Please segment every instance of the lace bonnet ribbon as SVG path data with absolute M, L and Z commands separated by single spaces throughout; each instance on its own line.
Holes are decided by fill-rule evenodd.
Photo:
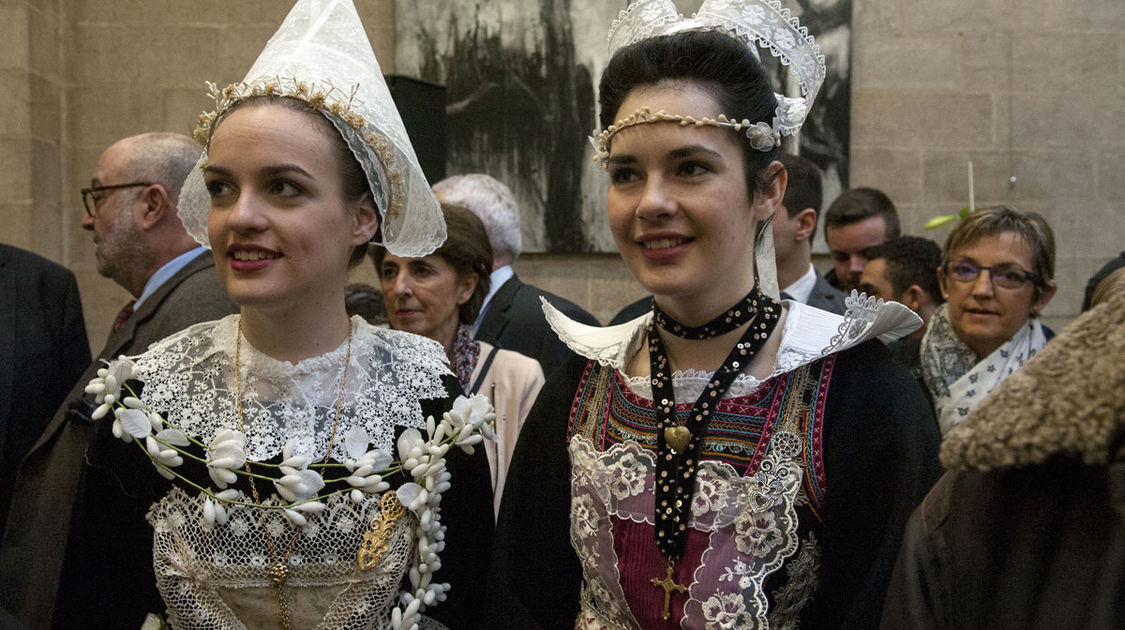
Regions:
M 242 81 L 220 88 L 208 82 L 215 109 L 200 115 L 194 137 L 205 147 L 202 157 L 183 185 L 178 212 L 189 234 L 204 246 L 208 246 L 207 223 L 210 201 L 200 167 L 207 162 L 207 150 L 214 131 L 227 113 L 237 104 L 253 97 L 274 96 L 299 99 L 327 118 L 339 132 L 361 166 L 380 213 L 381 244 L 397 256 L 418 257 L 429 254 L 445 240 L 446 230 L 440 207 L 425 178 L 352 0 L 298 0 Z
M 610 56 L 619 49 L 645 39 L 693 29 L 716 30 L 729 34 L 745 44 L 759 60 L 758 47 L 766 48 L 786 66 L 800 87 L 801 97 L 789 97 L 775 93 L 778 103 L 773 123 L 738 120 L 722 115 L 712 119 L 642 109 L 610 126 L 591 140 L 595 148 L 595 160 L 603 165 L 608 157 L 609 142 L 618 131 L 639 124 L 654 122 L 678 122 L 683 125 L 727 127 L 744 132 L 756 150 L 769 151 L 779 144 L 781 135 L 795 135 L 801 127 L 825 77 L 824 58 L 813 38 L 778 0 L 705 0 L 691 19 L 680 16 L 671 0 L 637 0 L 622 11 L 611 26 L 608 37 Z

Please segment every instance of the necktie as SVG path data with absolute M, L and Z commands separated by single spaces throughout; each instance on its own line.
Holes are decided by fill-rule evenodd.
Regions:
M 113 331 L 115 332 L 119 331 L 124 324 L 134 313 L 134 306 L 135 300 L 131 300 L 119 311 L 113 323 Z
M 793 300 L 793 297 L 787 293 L 783 291 L 780 294 L 780 299 L 783 300 Z

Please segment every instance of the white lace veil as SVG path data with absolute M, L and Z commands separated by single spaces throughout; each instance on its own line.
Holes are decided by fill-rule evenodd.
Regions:
M 381 216 L 381 244 L 397 256 L 420 257 L 430 253 L 445 240 L 446 230 L 440 207 L 426 180 L 354 6 L 351 0 L 299 0 L 242 81 L 221 89 L 209 83 L 217 109 L 201 115 L 195 137 L 206 147 L 198 166 L 207 161 L 207 148 L 214 130 L 231 107 L 250 97 L 272 95 L 301 99 L 328 118 L 338 130 L 361 165 Z M 207 218 L 211 202 L 198 167 L 186 178 L 179 201 L 179 214 L 190 235 L 201 244 L 208 247 Z

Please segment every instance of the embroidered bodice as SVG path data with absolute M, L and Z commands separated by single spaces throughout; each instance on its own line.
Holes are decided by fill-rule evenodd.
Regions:
M 675 563 L 671 580 L 687 589 L 685 595 L 671 597 L 671 620 L 662 620 L 665 593 L 656 580 L 665 577 L 666 563 L 655 542 L 656 422 L 648 377 L 629 377 L 620 370 L 641 346 L 650 314 L 612 329 L 583 328 L 548 314 L 549 321 L 572 348 L 590 359 L 572 404 L 568 434 L 572 482 L 571 539 L 583 571 L 579 628 L 796 628 L 800 612 L 818 587 L 821 550 L 818 534 L 825 483 L 821 445 L 825 402 L 836 352 L 882 334 L 895 338 L 917 326 L 917 318 L 903 307 L 852 296 L 849 316 L 841 317 L 790 302 L 775 369 L 764 381 L 741 374 L 718 404 L 705 432 L 684 558 Z M 672 374 L 680 424 L 712 375 L 707 372 L 685 371 Z

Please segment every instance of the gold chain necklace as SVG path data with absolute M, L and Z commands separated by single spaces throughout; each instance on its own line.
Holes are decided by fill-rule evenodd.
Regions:
M 283 557 L 279 558 L 273 541 L 266 528 L 264 508 L 260 508 L 258 513 L 272 561 L 269 573 L 270 578 L 277 590 L 278 603 L 281 616 L 281 630 L 291 630 L 288 602 L 284 589 L 288 574 L 288 560 L 301 531 L 300 526 L 295 529 Z M 330 459 L 340 419 L 343 399 L 345 393 L 351 353 L 353 325 L 349 319 L 348 325 L 347 348 L 337 405 L 327 450 L 323 463 L 327 464 Z M 242 332 L 240 316 L 236 338 L 236 348 L 234 366 L 235 370 L 237 413 L 240 429 L 245 437 L 246 433 L 243 416 L 242 389 L 240 371 L 240 361 Z M 249 479 L 254 502 L 261 506 L 261 501 L 250 468 L 250 462 L 248 456 L 244 467 Z M 247 449 L 244 443 L 244 456 Z M 320 474 L 323 479 L 323 468 Z

